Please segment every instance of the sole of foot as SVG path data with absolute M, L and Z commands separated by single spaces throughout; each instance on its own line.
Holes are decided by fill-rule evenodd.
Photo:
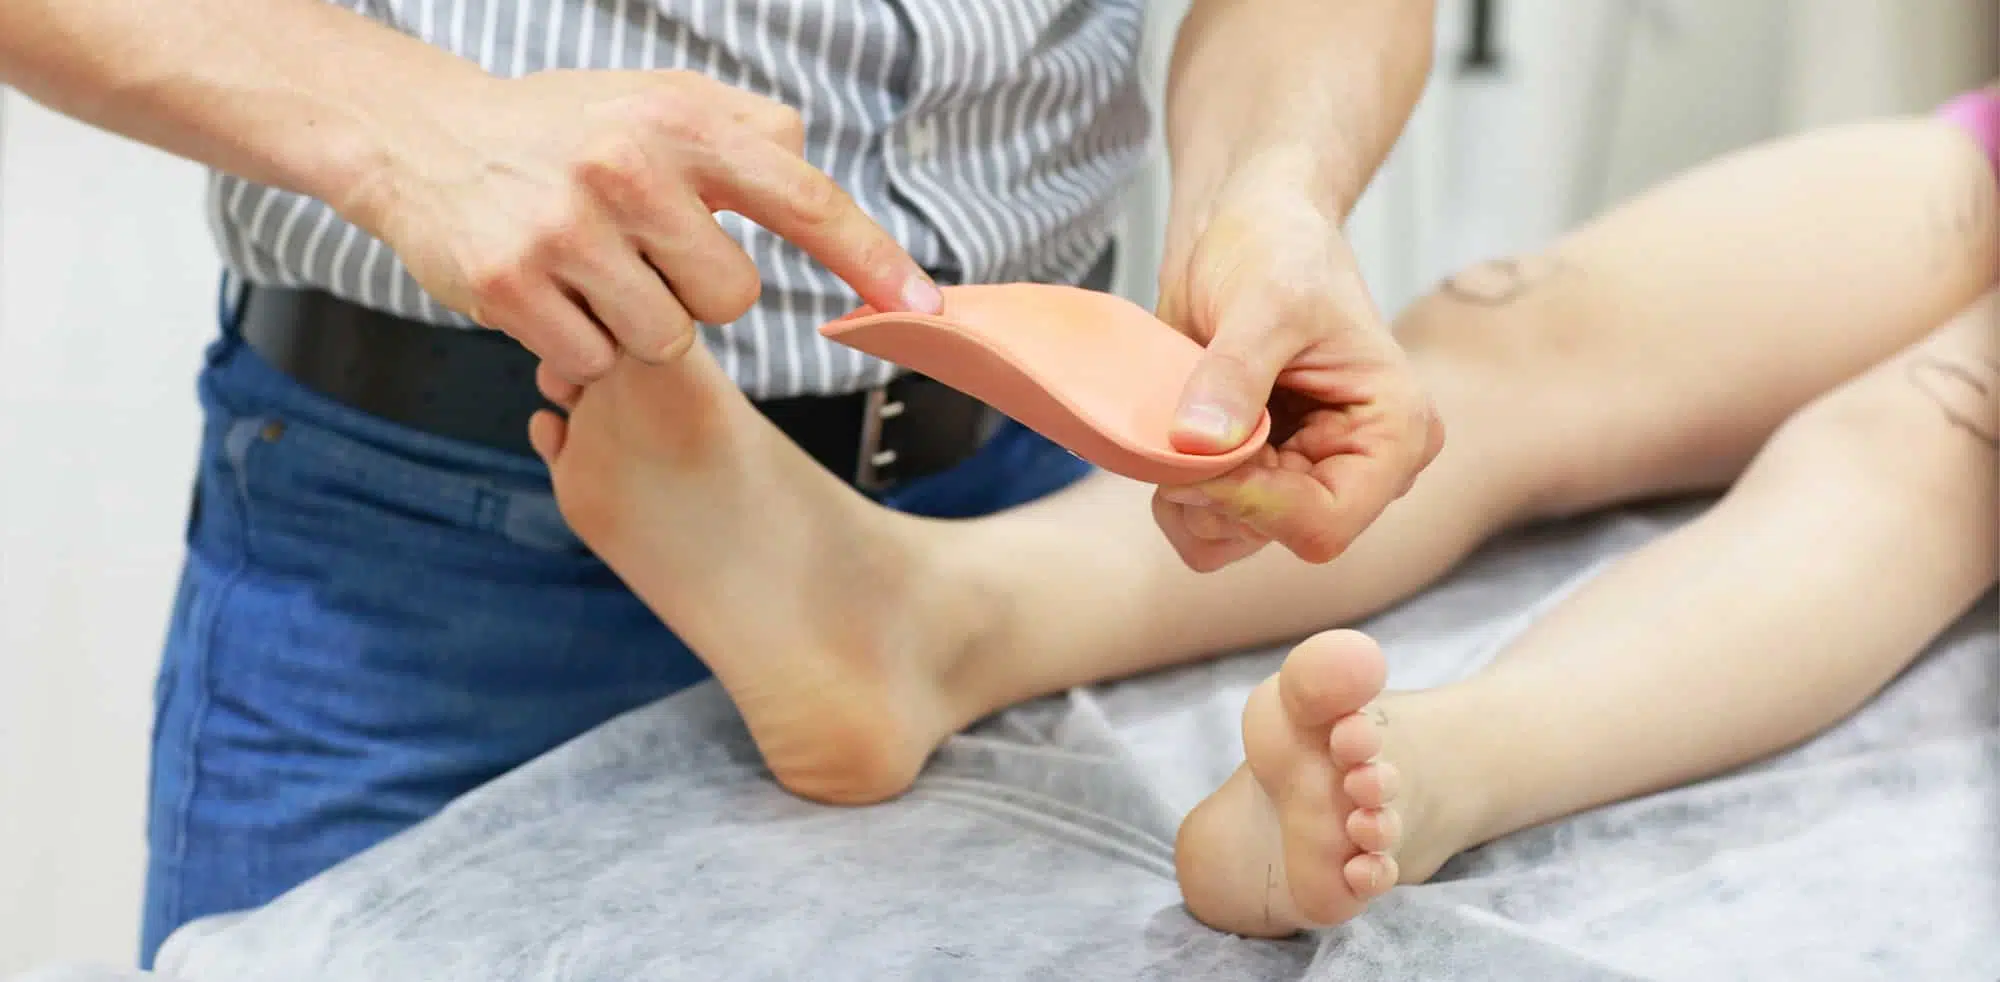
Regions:
M 550 469 L 559 506 L 569 526 L 708 666 L 736 704 L 777 782 L 804 798 L 831 804 L 865 804 L 892 798 L 908 788 L 935 747 L 986 707 L 948 684 L 958 661 L 973 654 L 1001 609 L 916 519 L 890 512 L 859 495 L 811 460 L 760 414 L 699 344 L 671 364 L 655 366 L 628 359 L 587 389 L 566 384 L 544 372 L 539 387 L 569 415 L 543 412 L 532 422 L 531 440 Z
M 1245 763 L 1183 822 L 1176 846 L 1177 868 L 1190 913 L 1213 928 L 1249 937 L 1281 937 L 1350 920 L 1396 884 L 1430 876 L 1449 854 L 1429 855 L 1439 838 L 1420 825 L 1432 813 L 1407 784 L 1410 744 L 1389 720 L 1391 712 L 1382 696 L 1387 671 L 1381 650 L 1371 639 L 1354 631 L 1330 631 L 1303 642 L 1288 655 L 1279 672 L 1254 689 L 1243 715 Z

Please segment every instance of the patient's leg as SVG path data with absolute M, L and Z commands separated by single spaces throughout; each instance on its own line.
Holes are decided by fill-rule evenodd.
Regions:
M 736 700 L 780 782 L 818 800 L 867 801 L 900 792 L 939 740 L 988 712 L 1038 695 L 1353 621 L 1429 584 L 1492 533 L 1521 521 L 1653 494 L 1723 486 L 1792 409 L 1913 340 L 1974 295 L 1995 258 L 1992 183 L 1980 154 L 1955 133 L 1922 121 L 1846 127 L 1740 153 L 1675 180 L 1590 224 L 1541 257 L 1471 271 L 1405 313 L 1398 328 L 1451 430 L 1444 451 L 1412 491 L 1332 564 L 1312 568 L 1277 549 L 1205 577 L 1182 567 L 1147 515 L 1148 490 L 1107 476 L 1003 516 L 954 524 L 922 522 L 879 510 L 833 480 L 772 429 L 699 351 L 681 366 L 626 365 L 578 402 L 571 426 L 544 415 L 535 429 L 570 524 L 707 662 Z
M 1384 696 L 1362 711 L 1378 673 L 1371 650 L 1319 640 L 1300 647 L 1245 710 L 1246 766 L 1189 817 L 1182 830 L 1178 861 L 1192 912 L 1217 927 L 1249 934 L 1280 934 L 1349 917 L 1382 886 L 1373 876 L 1397 866 L 1360 849 L 1394 851 L 1402 883 L 1424 880 L 1455 852 L 1503 834 L 1597 805 L 1683 783 L 1762 757 L 1811 736 L 1859 707 L 1995 581 L 2000 554 L 2000 292 L 1994 292 L 1926 339 L 1807 407 L 1785 424 L 1730 493 L 1706 515 L 1616 564 L 1537 622 L 1486 670 L 1459 685 Z M 1383 751 L 1363 772 L 1345 769 L 1379 741 Z M 1345 877 L 1327 876 L 1327 858 L 1345 862 Z
M 1210 575 L 1193 574 L 1177 561 L 1145 509 L 1151 490 L 1107 475 L 1041 503 L 959 530 L 967 555 L 997 557 L 1021 608 L 1038 612 L 993 674 L 1014 699 L 1239 647 L 1280 642 L 1367 616 L 1433 582 L 1494 533 L 1524 521 L 1574 513 L 1647 496 L 1722 489 L 1735 479 L 1779 424 L 1804 404 L 1922 337 L 1980 295 L 2000 258 L 2000 215 L 1990 168 L 1971 142 L 1948 124 L 1916 119 L 1846 126 L 1778 141 L 1713 161 L 1619 206 L 1535 256 L 1478 267 L 1447 283 L 1398 318 L 1397 331 L 1437 403 L 1448 432 L 1443 451 L 1412 488 L 1333 563 L 1314 568 L 1274 549 Z

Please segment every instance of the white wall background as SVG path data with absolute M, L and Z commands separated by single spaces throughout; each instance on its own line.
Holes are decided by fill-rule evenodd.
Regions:
M 1589 214 L 1695 162 L 1778 133 L 1838 120 L 1918 110 L 1992 77 L 2000 60 L 2000 0 L 1499 0 L 1502 70 L 1495 75 L 1465 76 L 1453 71 L 1466 31 L 1467 0 L 1439 0 L 1438 58 L 1432 82 L 1391 159 L 1356 209 L 1349 230 L 1381 305 L 1392 312 L 1464 263 L 1541 243 Z M 1156 165 L 1136 190 L 1122 289 L 1137 300 L 1152 297 L 1158 244 L 1152 224 L 1165 200 L 1165 173 Z M 1164 75 L 1173 24 L 1187 9 L 1187 0 L 1149 0 L 1157 22 L 1148 56 L 1155 83 Z
M 191 381 L 212 326 L 214 263 L 200 209 L 200 173 L 192 166 L 66 121 L 0 89 L 0 976 L 56 957 L 126 962 L 135 947 L 150 690 L 177 563 L 197 426 Z M 1921 107 L 1990 73 L 2000 54 L 2000 4 L 1982 0 L 1502 0 L 1504 70 L 1493 78 L 1453 78 L 1464 0 L 1442 0 L 1439 72 L 1403 144 L 1354 217 L 1351 231 L 1384 306 L 1393 310 L 1460 263 L 1538 243 L 1615 197 L 1712 154 L 1806 123 Z M 1136 189 L 1122 280 L 1129 296 L 1151 298 L 1161 176 L 1156 170 Z M 1153 0 L 1159 15 L 1150 56 L 1156 73 L 1165 64 L 1167 34 L 1187 0 Z
M 79 126 L 5 92 L 0 143 L 0 976 L 60 954 L 127 963 L 135 954 L 151 681 L 170 602 L 197 430 L 192 384 L 201 346 L 208 334 L 215 261 L 199 206 L 200 172 L 192 166 Z

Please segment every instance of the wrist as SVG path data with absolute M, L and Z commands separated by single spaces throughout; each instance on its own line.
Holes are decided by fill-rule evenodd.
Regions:
M 471 64 L 452 57 L 453 64 L 426 71 L 416 87 L 392 86 L 378 99 L 368 99 L 361 111 L 339 115 L 312 146 L 296 148 L 295 164 L 301 176 L 301 192 L 327 203 L 342 217 L 374 235 L 382 236 L 385 225 L 401 210 L 416 187 L 441 170 L 460 170 L 451 164 L 465 150 L 461 134 L 465 121 L 500 104 L 499 80 Z M 422 99 L 407 98 L 410 91 L 425 93 Z
M 1202 218 L 1224 203 L 1237 203 L 1251 198 L 1254 208 L 1281 209 L 1301 218 L 1300 212 L 1317 216 L 1336 228 L 1344 222 L 1355 201 L 1351 171 L 1336 156 L 1324 153 L 1291 139 L 1249 147 L 1205 167 L 1176 168 L 1173 176 L 1170 224 L 1200 223 Z

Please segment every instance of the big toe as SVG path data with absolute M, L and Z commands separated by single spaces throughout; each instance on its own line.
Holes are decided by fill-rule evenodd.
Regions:
M 1362 709 L 1380 694 L 1386 682 L 1386 664 L 1379 646 L 1365 635 L 1349 629 L 1324 632 L 1301 643 L 1288 655 L 1279 672 L 1279 692 L 1284 709 L 1292 724 L 1302 727 L 1325 727 Z

